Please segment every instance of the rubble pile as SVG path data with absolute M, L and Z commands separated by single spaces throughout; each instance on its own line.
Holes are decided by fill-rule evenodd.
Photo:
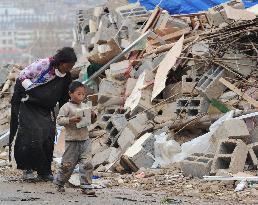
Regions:
M 77 39 L 81 44 L 86 64 L 74 69 L 76 78 L 85 83 L 88 93 L 88 99 L 98 111 L 97 121 L 90 126 L 90 136 L 93 141 L 93 164 L 96 171 L 103 172 L 111 171 L 122 173 L 138 172 L 143 168 L 154 168 L 173 167 L 174 163 L 179 162 L 181 171 L 180 181 L 187 177 L 196 177 L 201 178 L 211 175 L 230 177 L 241 172 L 249 170 L 253 171 L 257 169 L 258 161 L 258 129 L 257 125 L 258 91 L 256 84 L 258 75 L 257 70 L 258 20 L 254 14 L 244 9 L 243 3 L 239 0 L 231 1 L 212 8 L 207 11 L 195 14 L 179 15 L 172 16 L 157 6 L 152 12 L 148 11 L 139 4 L 128 4 L 126 0 L 109 0 L 107 5 L 79 11 L 77 15 Z M 21 67 L 10 66 L 0 75 L 1 100 L 0 131 L 0 136 L 7 132 L 10 113 L 10 99 L 15 77 Z
M 128 4 L 124 1 L 109 1 L 107 5 L 89 10 L 79 10 L 78 16 L 77 36 L 91 65 L 86 69 L 81 69 L 80 80 L 87 83 L 89 90 L 94 81 L 98 86 L 97 98 L 89 97 L 98 110 L 98 119 L 90 128 L 94 136 L 93 143 L 93 165 L 99 171 L 135 172 L 142 168 L 157 168 L 180 161 L 182 171 L 185 176 L 202 177 L 206 175 L 224 175 L 235 174 L 247 169 L 253 169 L 257 164 L 256 153 L 257 139 L 256 126 L 257 90 L 255 85 L 257 80 L 257 18 L 254 14 L 244 9 L 243 3 L 237 0 L 225 3 L 198 14 L 180 15 L 171 16 L 157 6 L 152 12 L 146 11 L 140 4 Z M 142 39 L 136 46 L 132 46 L 138 39 Z M 97 65 L 98 67 L 93 73 L 91 69 Z

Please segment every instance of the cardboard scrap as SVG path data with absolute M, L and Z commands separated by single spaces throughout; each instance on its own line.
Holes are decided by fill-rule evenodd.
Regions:
M 166 55 L 159 65 L 155 78 L 151 101 L 152 100 L 165 88 L 166 78 L 167 80 L 167 75 L 169 71 L 175 64 L 177 59 L 180 55 L 182 51 L 184 38 L 184 34 L 175 44 Z

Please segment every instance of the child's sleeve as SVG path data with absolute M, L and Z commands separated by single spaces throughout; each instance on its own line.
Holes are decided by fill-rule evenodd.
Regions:
M 69 115 L 68 117 L 69 112 L 69 108 L 68 104 L 63 105 L 60 109 L 59 112 L 59 113 L 57 117 L 57 124 L 61 126 L 64 126 L 69 124 Z

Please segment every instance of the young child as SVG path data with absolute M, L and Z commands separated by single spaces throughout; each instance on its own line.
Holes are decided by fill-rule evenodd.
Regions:
M 57 123 L 62 126 L 65 126 L 66 130 L 65 141 L 65 151 L 62 158 L 61 166 L 54 182 L 57 185 L 58 191 L 63 192 L 65 191 L 64 186 L 68 181 L 74 170 L 75 166 L 79 163 L 79 171 L 81 188 L 83 193 L 90 195 L 94 195 L 95 193 L 92 189 L 91 182 L 92 184 L 93 166 L 91 162 L 92 157 L 91 148 L 91 140 L 90 140 L 87 127 L 77 128 L 76 123 L 80 123 L 81 119 L 78 115 L 78 110 L 86 108 L 87 110 L 87 105 L 83 102 L 86 96 L 86 92 L 85 88 L 81 82 L 75 81 L 70 84 L 69 89 L 70 101 L 62 106 L 57 117 Z

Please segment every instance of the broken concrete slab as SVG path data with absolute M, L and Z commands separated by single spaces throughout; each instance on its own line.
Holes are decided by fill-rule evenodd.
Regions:
M 143 114 L 139 114 L 135 117 L 128 121 L 127 127 L 132 131 L 136 138 L 138 138 L 138 137 L 146 132 L 151 130 L 154 126 L 154 125 L 148 122 L 148 118 L 146 113 L 141 113 Z
M 251 139 L 249 131 L 244 121 L 245 120 L 235 119 L 230 119 L 225 121 L 220 125 L 220 126 L 213 134 L 212 141 L 216 143 L 217 144 L 219 140 L 230 138 L 231 139 L 240 139 L 246 143 L 247 144 L 251 143 Z
M 98 102 L 101 104 L 107 101 L 107 99 L 111 98 L 115 96 L 121 96 L 123 92 L 123 87 L 122 85 L 110 80 L 104 79 L 103 78 L 99 85 Z
M 136 137 L 132 131 L 127 127 L 125 127 L 118 139 L 118 144 L 122 151 L 123 149 L 124 151 L 131 146 L 134 142 L 136 138 Z
M 134 171 L 137 170 L 142 167 L 146 168 L 150 168 L 154 162 L 154 158 L 151 152 L 153 152 L 154 143 L 155 139 L 153 134 L 149 133 L 147 133 L 141 137 L 137 140 L 135 142 L 132 146 L 127 149 L 127 150 L 123 155 L 121 159 L 123 162 L 125 164 Z
M 93 165 L 95 168 L 99 166 L 100 165 L 105 165 L 113 162 L 117 159 L 119 155 L 119 151 L 115 148 L 113 147 L 109 147 L 109 148 L 104 150 L 104 151 L 96 153 L 93 157 L 92 161 Z

